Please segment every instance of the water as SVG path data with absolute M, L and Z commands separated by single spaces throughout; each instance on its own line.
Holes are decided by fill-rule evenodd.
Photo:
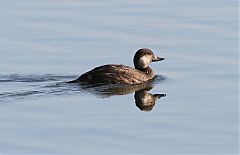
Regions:
M 66 0 L 56 1 L 19 1 L 15 0 L 7 1 L 1 0 L 0 5 L 0 105 L 0 154 L 125 154 L 149 154 L 153 155 L 164 154 L 168 155 L 177 154 L 238 154 L 238 58 L 238 6 L 236 1 L 213 0 L 207 1 L 198 0 L 194 1 L 185 0 L 159 1 L 83 1 Z M 135 102 L 137 88 L 132 88 L 127 91 L 107 91 L 109 87 L 104 86 L 92 88 L 88 88 L 65 83 L 67 81 L 77 78 L 79 74 L 89 70 L 96 66 L 108 63 L 124 64 L 132 67 L 132 58 L 136 50 L 143 47 L 151 48 L 157 55 L 167 58 L 162 62 L 151 64 L 152 68 L 164 79 L 159 78 L 155 81 L 152 89 L 145 92 L 152 94 L 167 94 L 156 101 L 148 111 L 141 111 Z

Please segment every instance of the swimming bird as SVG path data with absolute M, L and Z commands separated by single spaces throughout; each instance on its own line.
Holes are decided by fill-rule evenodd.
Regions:
M 111 64 L 103 65 L 95 68 L 83 74 L 78 78 L 75 80 L 67 82 L 70 83 L 79 83 L 83 82 L 84 83 L 95 84 L 99 83 L 104 84 L 128 84 L 132 85 L 139 84 L 146 82 L 153 79 L 156 75 L 152 69 L 149 66 L 150 63 L 164 60 L 164 58 L 161 58 L 153 54 L 152 50 L 145 48 L 143 48 L 138 50 L 135 54 L 133 59 L 134 65 L 135 68 L 123 65 Z

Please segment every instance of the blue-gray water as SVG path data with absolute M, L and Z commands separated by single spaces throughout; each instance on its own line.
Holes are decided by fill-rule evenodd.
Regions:
M 238 2 L 231 0 L 193 0 L 176 0 L 166 1 L 162 0 L 142 1 L 92 1 L 58 0 L 25 1 L 15 0 L 7 1 L 1 0 L 0 5 L 0 138 L 0 154 L 106 154 L 147 154 L 151 155 L 200 154 L 238 154 L 238 86 Z M 115 95 L 111 96 L 101 94 L 102 87 L 93 91 L 63 82 L 74 79 L 80 74 L 91 69 L 96 66 L 108 63 L 124 64 L 132 66 L 132 59 L 135 51 L 143 47 L 151 48 L 157 55 L 167 58 L 162 62 L 151 64 L 152 68 L 165 79 L 156 80 L 154 88 L 148 93 L 167 95 L 158 100 L 152 110 L 148 112 L 141 111 L 136 105 L 134 99 L 134 92 L 124 95 Z

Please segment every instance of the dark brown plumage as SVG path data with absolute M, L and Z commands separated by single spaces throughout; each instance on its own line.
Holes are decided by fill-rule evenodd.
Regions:
M 156 56 L 154 56 L 153 52 L 149 49 L 141 49 L 136 52 L 136 53 L 134 57 L 134 64 L 135 68 L 123 65 L 110 64 L 97 67 L 83 74 L 77 79 L 69 82 L 70 83 L 80 82 L 93 83 L 103 83 L 122 84 L 138 84 L 143 83 L 152 79 L 156 76 L 152 69 L 148 66 L 151 62 L 164 60 L 163 59 Z
M 144 82 L 148 80 L 153 78 L 155 75 L 150 68 L 149 68 L 144 71 L 140 71 L 136 69 L 132 68 L 128 66 L 123 65 L 109 64 L 110 65 L 105 65 L 97 67 L 88 72 L 85 73 L 80 76 L 75 82 L 80 82 L 99 83 L 108 83 L 127 84 L 139 84 Z

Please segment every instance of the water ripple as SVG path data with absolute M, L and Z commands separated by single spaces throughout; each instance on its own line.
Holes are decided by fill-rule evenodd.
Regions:
M 48 74 L 38 75 L 34 74 L 28 75 L 12 74 L 8 75 L 0 75 L 0 82 L 42 82 L 55 81 L 59 81 L 65 79 L 71 79 L 77 77 L 74 75 L 58 75 Z
M 56 75 L 52 74 L 34 75 L 33 74 L 29 75 L 14 74 L 8 75 L 0 75 L 0 101 L 3 101 L 15 99 L 19 99 L 33 97 L 45 97 L 51 95 L 61 95 L 80 94 L 84 93 L 93 94 L 98 97 L 109 97 L 115 95 L 123 95 L 131 93 L 143 89 L 147 87 L 153 87 L 153 85 L 165 79 L 166 77 L 158 75 L 153 82 L 149 83 L 145 83 L 138 85 L 112 85 L 114 84 L 108 85 L 89 85 L 91 84 L 86 85 L 77 83 L 73 84 L 65 83 L 68 81 L 76 78 L 76 75 Z
M 68 87 L 68 86 L 65 82 L 75 78 L 77 77 L 74 75 L 63 75 L 45 74 L 39 75 L 35 74 L 27 75 L 15 74 L 11 74 L 9 75 L 0 75 L 0 101 L 7 101 L 5 100 L 24 98 L 32 96 L 51 95 L 60 95 L 67 94 L 75 92 L 80 89 L 77 89 L 73 87 Z

